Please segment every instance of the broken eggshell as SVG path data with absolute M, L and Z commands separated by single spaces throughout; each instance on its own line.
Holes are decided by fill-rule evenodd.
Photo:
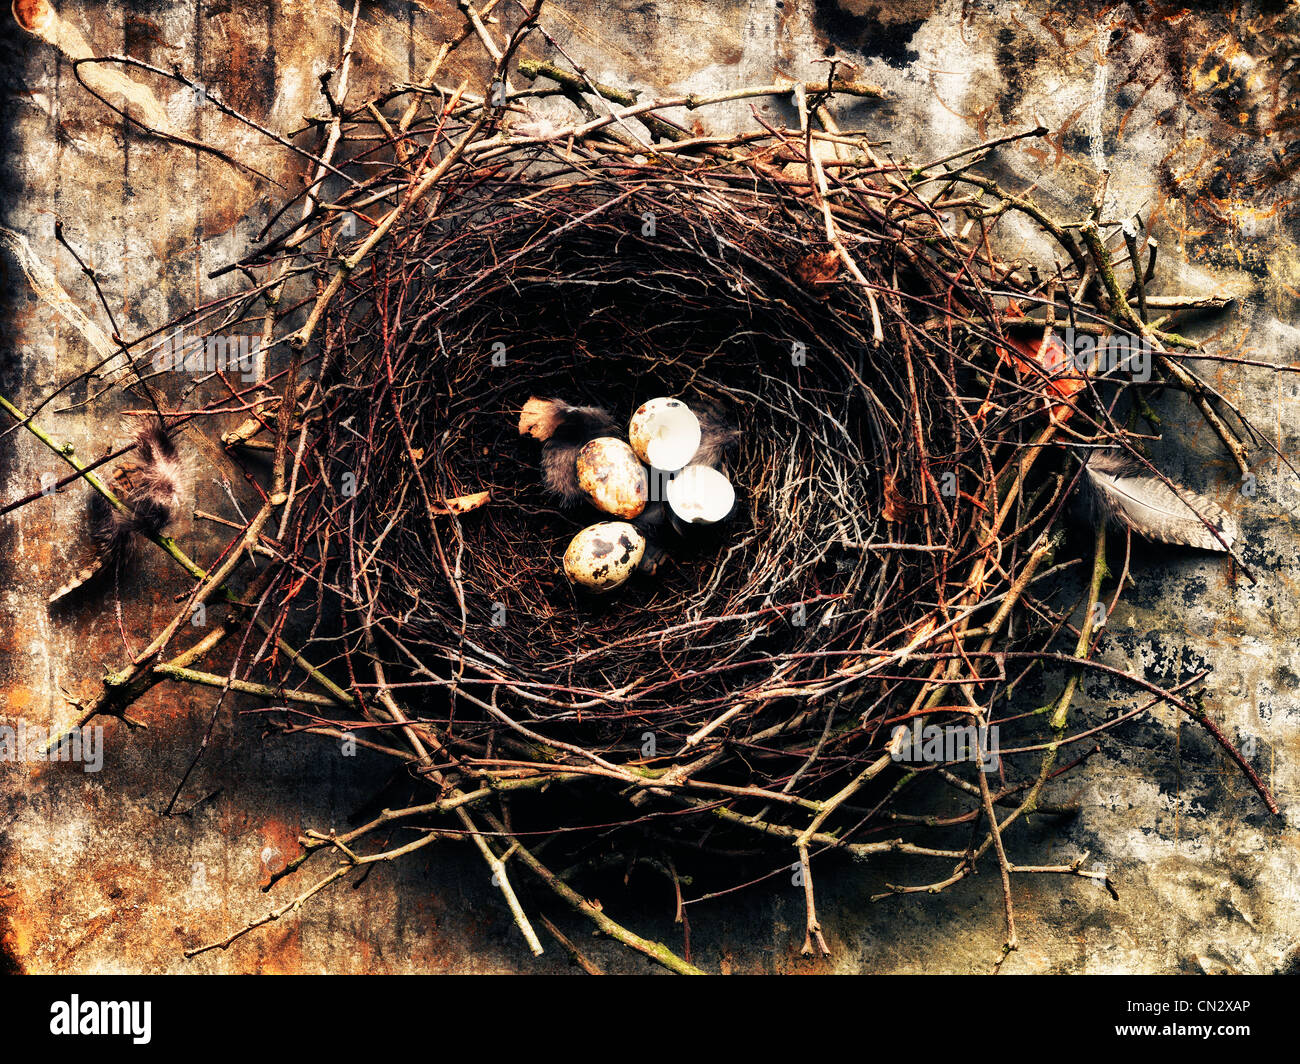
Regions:
M 596 593 L 608 591 L 624 583 L 636 569 L 645 551 L 646 541 L 639 531 L 627 522 L 615 521 L 596 524 L 583 529 L 573 538 L 565 552 L 563 563 L 566 574 L 573 583 Z
M 633 450 L 640 459 L 654 468 L 669 471 L 676 471 L 688 464 L 699 449 L 702 436 L 700 423 L 697 417 L 683 401 L 671 397 L 659 397 L 642 404 L 633 415 L 629 428 L 629 438 Z
M 712 524 L 722 520 L 730 513 L 735 503 L 735 491 L 729 479 L 720 471 L 704 465 L 690 465 L 679 472 L 668 484 L 666 492 L 670 508 L 677 518 L 691 524 Z
M 635 518 L 643 512 L 648 498 L 648 474 L 629 445 L 613 437 L 599 437 L 588 442 L 579 450 L 576 465 L 579 486 L 599 509 L 622 518 Z

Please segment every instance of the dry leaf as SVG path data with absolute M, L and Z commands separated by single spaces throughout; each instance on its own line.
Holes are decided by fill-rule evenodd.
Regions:
M 915 508 L 901 493 L 897 488 L 896 477 L 890 473 L 885 473 L 884 484 L 882 515 L 889 523 L 897 523 L 905 519 L 910 511 Z
M 834 250 L 823 253 L 809 253 L 797 261 L 793 271 L 797 279 L 806 285 L 813 286 L 833 281 L 839 273 L 841 263 L 838 255 Z
M 483 506 L 489 501 L 490 494 L 487 490 L 440 501 L 444 513 L 455 513 L 459 514 L 470 512 Z
M 1080 371 L 1064 343 L 1055 332 L 1049 332 L 1045 338 L 1037 337 L 1028 340 L 1008 337 L 1007 342 L 1014 354 L 999 346 L 997 352 L 1002 361 L 1009 361 L 1021 373 L 1028 377 L 1040 379 L 1046 374 L 1048 391 L 1059 397 L 1061 401 L 1052 403 L 1050 414 L 1056 421 L 1065 421 L 1073 414 L 1075 407 L 1072 397 L 1087 386 L 1085 375 Z M 1018 305 L 1012 303 L 1007 309 L 1008 317 L 1020 318 L 1024 316 Z
M 998 352 L 1003 361 L 1009 361 L 1026 377 L 1040 379 L 1044 374 L 1048 377 L 1047 390 L 1062 400 L 1052 404 L 1051 413 L 1059 422 L 1068 419 L 1074 412 L 1073 396 L 1086 387 L 1085 377 L 1076 367 L 1063 342 L 1055 333 L 1049 333 L 1045 343 L 1039 339 L 1027 340 L 1008 338 L 1008 343 L 1017 353 L 1009 353 L 999 346 Z

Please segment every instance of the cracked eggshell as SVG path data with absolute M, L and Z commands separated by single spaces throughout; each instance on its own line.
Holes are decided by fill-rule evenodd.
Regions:
M 695 524 L 713 524 L 728 516 L 735 504 L 735 490 L 728 478 L 718 470 L 702 465 L 690 465 L 677 474 L 668 485 L 666 492 L 670 508 L 680 520 Z
M 579 486 L 599 509 L 618 517 L 631 518 L 639 516 L 644 509 L 648 498 L 648 474 L 628 444 L 613 437 L 599 437 L 585 444 L 578 453 L 576 464 Z
M 625 521 L 597 523 L 584 529 L 573 538 L 565 552 L 563 565 L 567 576 L 575 584 L 597 593 L 608 591 L 621 585 L 636 569 L 645 551 L 646 541 L 635 527 Z
M 629 438 L 633 450 L 640 459 L 654 468 L 669 471 L 676 471 L 689 463 L 700 447 L 702 436 L 700 423 L 697 417 L 683 401 L 671 397 L 659 397 L 642 404 L 633 415 L 629 428 Z

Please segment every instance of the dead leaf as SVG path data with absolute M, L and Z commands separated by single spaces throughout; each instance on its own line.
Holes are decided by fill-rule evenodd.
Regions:
M 1055 420 L 1066 421 L 1075 411 L 1074 395 L 1086 387 L 1086 378 L 1077 368 L 1063 342 L 1055 332 L 1047 334 L 1045 342 L 1038 338 L 1027 340 L 1008 337 L 1007 342 L 1014 352 L 998 347 L 999 358 L 1008 361 L 1025 377 L 1037 380 L 1047 377 L 1046 388 L 1050 392 L 1061 400 L 1052 403 L 1050 412 Z
M 898 489 L 896 477 L 890 473 L 885 473 L 884 484 L 882 515 L 889 523 L 897 523 L 905 519 L 911 510 L 915 508 L 902 494 Z
M 794 273 L 797 279 L 806 285 L 813 286 L 828 283 L 834 280 L 840 271 L 841 261 L 836 251 L 829 251 L 824 253 L 809 253 L 797 261 L 794 268 Z
M 443 508 L 442 512 L 459 514 L 471 512 L 485 505 L 490 500 L 490 491 L 481 491 L 441 501 L 439 505 Z

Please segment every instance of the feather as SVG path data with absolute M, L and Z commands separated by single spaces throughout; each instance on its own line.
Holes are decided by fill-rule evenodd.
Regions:
M 645 541 L 645 548 L 637 570 L 653 577 L 669 557 L 665 542 L 674 530 L 671 523 L 671 513 L 667 505 L 661 501 L 650 501 L 640 515 L 629 522 L 641 533 Z
M 524 405 L 519 424 L 520 435 L 530 435 L 542 442 L 542 478 L 545 485 L 558 496 L 565 507 L 575 505 L 585 497 L 578 483 L 576 463 L 578 453 L 584 444 L 600 436 L 617 436 L 619 431 L 611 415 L 601 407 L 578 407 L 556 400 L 533 397 Z
M 713 468 L 719 468 L 727 454 L 739 439 L 739 431 L 716 404 L 709 403 L 698 406 L 696 412 L 701 428 L 701 443 L 691 463 L 705 465 Z
M 1090 494 L 1095 516 L 1127 527 L 1153 541 L 1191 546 L 1221 552 L 1231 549 L 1238 535 L 1232 517 L 1210 498 L 1180 486 L 1175 490 L 1135 462 L 1122 456 L 1098 451 L 1084 465 L 1086 491 Z
M 48 600 L 48 605 L 54 605 L 66 597 L 92 581 L 97 576 L 107 568 L 107 562 L 103 555 L 96 554 L 67 581 L 51 594 Z
M 577 456 L 581 447 L 580 443 L 552 440 L 543 445 L 541 466 L 543 483 L 554 494 L 558 496 L 562 507 L 574 506 L 584 498 L 577 476 L 576 465 Z
M 71 578 L 50 596 L 48 602 L 52 605 L 81 588 L 106 571 L 118 571 L 133 559 L 140 536 L 157 536 L 164 531 L 180 508 L 181 496 L 188 479 L 188 469 L 179 455 L 170 433 L 160 422 L 148 422 L 135 433 L 135 452 L 117 468 L 110 479 L 110 486 L 125 506 L 125 511 L 116 509 L 97 493 L 89 498 L 89 521 L 90 557 Z

